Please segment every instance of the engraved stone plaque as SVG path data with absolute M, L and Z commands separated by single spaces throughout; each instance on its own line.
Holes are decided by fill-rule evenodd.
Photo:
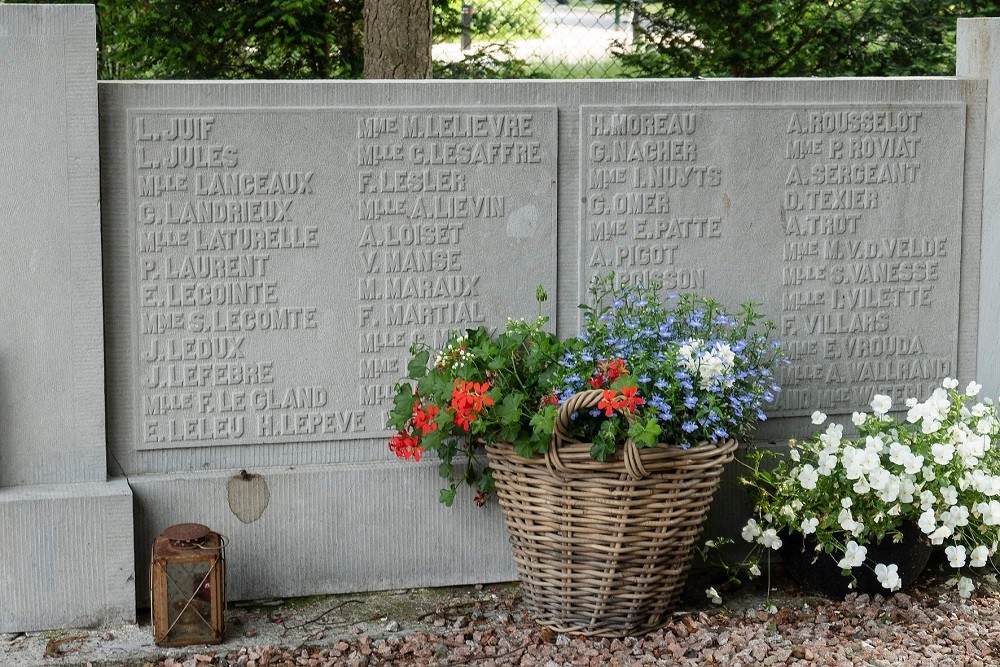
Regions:
M 534 317 L 537 284 L 556 294 L 556 112 L 550 108 L 477 109 L 421 107 L 203 110 L 133 110 L 128 113 L 130 154 L 128 167 L 131 306 L 135 387 L 133 409 L 138 449 L 359 439 L 384 433 L 385 413 L 414 341 L 439 346 L 450 332 L 480 325 L 502 326 L 508 317 Z
M 817 409 L 836 414 L 864 408 L 876 393 L 889 394 L 898 406 L 908 396 L 925 397 L 944 377 L 957 375 L 965 108 L 959 104 L 827 105 L 819 106 L 590 106 L 581 108 L 581 207 L 580 296 L 593 276 L 615 271 L 620 281 L 661 282 L 668 292 L 698 291 L 735 306 L 746 299 L 763 303 L 792 362 L 778 370 L 783 390 L 770 413 L 777 417 L 807 414 Z

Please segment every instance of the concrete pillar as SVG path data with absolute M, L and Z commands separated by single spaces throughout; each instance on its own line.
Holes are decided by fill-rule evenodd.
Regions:
M 95 10 L 89 5 L 0 5 L 0 205 L 0 280 L 5 304 L 0 313 L 0 559 L 0 632 L 81 626 L 135 619 L 132 495 L 127 483 L 107 479 L 105 421 L 103 315 L 99 186 Z
M 958 19 L 956 73 L 958 77 L 987 80 L 988 86 L 984 159 L 978 339 L 977 378 L 984 386 L 984 395 L 997 396 L 1000 392 L 1000 346 L 997 339 L 1000 334 L 1000 278 L 995 266 L 1000 258 L 1000 18 Z

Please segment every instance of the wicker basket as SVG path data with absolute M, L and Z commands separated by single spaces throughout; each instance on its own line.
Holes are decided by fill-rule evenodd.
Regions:
M 538 622 L 559 632 L 611 637 L 644 634 L 667 624 L 670 610 L 685 581 L 695 543 L 698 539 L 725 464 L 732 460 L 737 441 L 702 445 L 685 450 L 670 446 L 639 449 L 628 441 L 614 460 L 600 462 L 590 458 L 590 443 L 571 442 L 566 432 L 572 412 L 594 408 L 603 395 L 600 390 L 577 393 L 561 406 L 551 447 L 545 456 L 528 459 L 517 455 L 507 443 L 486 446 L 526 603 Z

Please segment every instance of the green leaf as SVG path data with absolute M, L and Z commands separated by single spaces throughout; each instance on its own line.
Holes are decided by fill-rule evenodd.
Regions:
M 512 443 L 513 448 L 518 455 L 529 459 L 544 450 L 540 450 L 538 441 L 522 434 L 519 438 L 515 439 Z
M 485 492 L 491 492 L 495 490 L 495 483 L 492 468 L 485 468 L 483 471 L 477 483 L 479 489 Z
M 553 432 L 558 411 L 555 405 L 546 405 L 540 410 L 533 414 L 530 420 L 530 424 L 536 436 L 543 438 L 550 438 Z
M 607 457 L 613 454 L 616 450 L 615 431 L 615 422 L 611 420 L 607 420 L 602 423 L 600 428 L 595 436 L 590 452 L 591 457 L 602 462 L 606 461 Z
M 439 502 L 449 507 L 453 505 L 457 492 L 457 486 L 453 483 L 449 488 L 441 489 L 439 495 Z
M 447 433 L 443 431 L 440 428 L 421 436 L 420 441 L 425 450 L 443 453 L 442 450 L 445 449 L 444 444 Z
M 415 402 L 415 397 L 411 386 L 407 383 L 400 383 L 395 387 L 396 393 L 393 400 L 393 406 L 389 413 L 388 421 L 388 425 L 398 431 L 404 430 L 407 423 L 413 414 L 413 409 Z
M 650 417 L 643 421 L 639 421 L 631 425 L 628 431 L 628 435 L 635 443 L 637 447 L 652 447 L 657 445 L 662 430 L 655 417 Z
M 419 379 L 423 377 L 427 374 L 427 366 L 430 354 L 428 350 L 421 350 L 414 355 L 407 367 L 408 376 L 413 379 Z
M 498 409 L 498 414 L 501 424 L 508 426 L 516 424 L 520 421 L 522 404 L 525 398 L 524 394 L 520 392 L 514 392 L 505 396 Z

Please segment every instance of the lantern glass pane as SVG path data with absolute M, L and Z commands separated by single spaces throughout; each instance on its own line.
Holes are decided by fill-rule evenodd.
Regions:
M 195 638 L 209 638 L 213 637 L 209 576 L 214 562 L 202 561 L 194 562 L 171 562 L 167 564 L 168 614 L 167 622 L 170 629 L 166 638 L 171 641 Z

